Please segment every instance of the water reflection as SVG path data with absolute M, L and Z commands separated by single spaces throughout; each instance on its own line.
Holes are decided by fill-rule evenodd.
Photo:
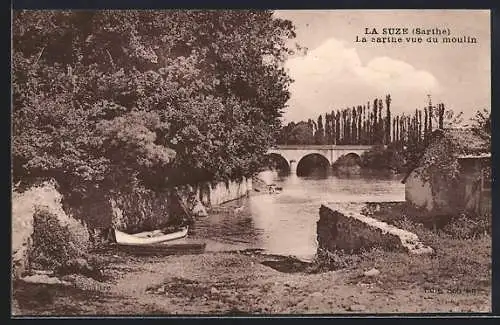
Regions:
M 315 254 L 317 245 L 316 240 L 316 223 L 319 217 L 318 212 L 321 204 L 327 202 L 404 201 L 404 186 L 400 181 L 402 177 L 361 176 L 339 177 L 330 172 L 325 172 L 320 170 L 303 177 L 292 174 L 284 176 L 274 172 L 270 181 L 283 189 L 281 193 L 276 195 L 253 192 L 248 198 L 232 202 L 217 210 L 198 224 L 196 232 L 206 238 L 219 241 L 234 243 L 243 243 L 249 248 L 261 248 L 272 254 L 287 255 L 293 255 L 305 260 L 311 259 Z M 244 213 L 235 213 L 236 207 L 244 207 Z

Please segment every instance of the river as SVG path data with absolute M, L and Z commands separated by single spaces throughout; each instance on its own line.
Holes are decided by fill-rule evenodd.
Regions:
M 348 177 L 338 177 L 330 173 L 321 173 L 303 177 L 292 175 L 279 176 L 274 172 L 271 177 L 267 174 L 267 182 L 272 182 L 283 189 L 279 194 L 270 194 L 253 191 L 247 198 L 243 198 L 213 209 L 208 217 L 200 219 L 196 222 L 194 231 L 195 237 L 210 240 L 212 249 L 235 247 L 239 249 L 262 249 L 265 253 L 280 255 L 293 256 L 303 260 L 311 260 L 315 255 L 317 246 L 316 237 L 316 226 L 319 216 L 319 208 L 322 203 L 349 202 L 369 202 L 404 201 L 404 186 L 401 182 L 401 176 L 369 177 L 354 176 Z

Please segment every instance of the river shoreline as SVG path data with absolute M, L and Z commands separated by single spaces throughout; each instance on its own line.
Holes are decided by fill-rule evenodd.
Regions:
M 388 286 L 372 279 L 359 279 L 359 272 L 344 270 L 310 274 L 300 272 L 288 273 L 279 271 L 265 265 L 268 258 L 261 255 L 223 252 L 198 255 L 176 256 L 157 258 L 136 258 L 119 256 L 107 270 L 109 278 L 104 285 L 80 284 L 70 289 L 54 286 L 45 286 L 36 288 L 16 287 L 14 296 L 16 300 L 13 315 L 62 315 L 66 316 L 101 315 L 189 315 L 204 314 L 231 315 L 254 314 L 316 314 L 371 313 L 452 312 L 486 312 L 490 310 L 490 294 L 486 291 L 464 292 L 435 292 L 415 285 L 403 286 L 397 284 Z M 25 299 L 19 299 L 24 288 Z

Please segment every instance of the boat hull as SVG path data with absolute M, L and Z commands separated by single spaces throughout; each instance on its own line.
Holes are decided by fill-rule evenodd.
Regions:
M 179 243 L 176 241 L 161 244 L 145 245 L 141 246 L 135 245 L 119 245 L 118 248 L 119 251 L 132 255 L 139 256 L 158 256 L 181 255 L 185 255 L 200 254 L 204 253 L 206 247 L 206 243 L 202 242 L 195 242 Z

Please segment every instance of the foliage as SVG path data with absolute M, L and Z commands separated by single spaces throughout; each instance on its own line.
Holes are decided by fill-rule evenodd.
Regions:
M 442 129 L 458 127 L 467 127 L 468 125 L 464 123 L 463 112 L 461 111 L 457 113 L 451 109 L 445 109 L 444 105 L 440 104 L 437 108 L 438 115 L 433 115 L 433 121 Z
M 491 143 L 491 112 L 486 109 L 478 110 L 475 115 L 472 119 L 472 127 L 473 131 L 483 139 L 484 139 Z
M 82 251 L 73 243 L 72 238 L 67 226 L 62 226 L 56 215 L 43 208 L 40 208 L 35 211 L 33 223 L 32 248 L 28 257 L 31 266 L 35 268 L 46 268 L 54 270 L 58 269 L 71 259 L 82 254 Z
M 319 115 L 317 123 L 317 129 L 315 133 L 314 134 L 314 140 L 315 144 L 325 144 L 325 131 L 323 127 L 323 122 L 322 115 Z
M 477 239 L 487 234 L 491 235 L 491 215 L 487 214 L 479 216 L 470 215 L 463 213 L 457 217 L 452 220 L 447 224 L 443 227 L 442 232 L 451 236 L 451 238 L 458 239 Z
M 456 142 L 458 141 L 452 137 L 444 136 L 439 136 L 439 140 L 434 141 L 426 148 L 425 153 L 419 163 L 419 168 L 416 172 L 424 182 L 429 182 L 432 192 L 433 198 L 437 197 L 439 193 L 446 193 L 448 200 L 447 205 L 454 206 L 453 200 L 460 200 L 461 196 L 455 192 L 458 188 L 458 181 L 461 171 L 457 156 L 460 152 L 459 148 L 461 144 Z M 440 202 L 435 199 L 436 209 L 440 208 Z
M 392 100 L 390 95 L 388 94 L 385 99 L 386 107 L 385 134 L 385 142 L 383 143 L 389 143 L 391 140 L 391 116 L 390 105 Z
M 261 156 L 272 142 L 280 123 L 279 118 L 289 96 L 288 86 L 291 81 L 283 67 L 284 59 L 293 52 L 287 45 L 288 40 L 296 36 L 291 22 L 275 18 L 271 11 L 104 11 L 15 11 L 13 19 L 13 168 L 15 182 L 40 177 L 52 177 L 71 191 L 103 190 L 142 183 L 150 187 L 162 186 L 166 183 L 234 178 L 249 174 L 256 170 Z
M 300 144 L 336 144 L 375 145 L 379 144 L 392 145 L 409 161 L 419 156 L 430 135 L 437 128 L 442 129 L 468 126 L 464 123 L 462 111 L 457 114 L 452 109 L 446 109 L 443 102 L 434 107 L 431 101 L 423 110 L 416 109 L 414 114 L 403 113 L 393 116 L 391 109 L 392 98 L 389 94 L 385 96 L 385 101 L 376 97 L 370 107 L 370 102 L 365 105 L 359 105 L 355 107 L 336 110 L 325 114 L 324 121 L 321 113 L 318 117 L 318 125 L 317 130 L 313 130 L 313 139 L 302 139 Z M 282 144 L 291 144 L 297 142 L 296 139 L 290 139 L 291 135 L 290 131 L 300 123 L 292 122 L 282 128 L 277 141 Z M 385 102 L 385 117 L 383 114 Z
M 385 169 L 390 169 L 399 172 L 403 170 L 405 161 L 403 156 L 396 146 L 391 145 L 386 148 L 382 145 L 378 145 L 363 153 L 361 157 L 361 162 L 364 167 L 370 168 L 378 170 Z
M 327 250 L 322 248 L 318 248 L 316 256 L 313 262 L 309 268 L 307 272 L 313 273 L 317 273 L 348 268 L 352 267 L 358 264 L 361 260 L 360 254 L 348 254 L 341 250 L 331 252 Z
M 314 142 L 313 129 L 309 123 L 304 122 L 300 122 L 295 125 L 293 123 L 293 128 L 289 131 L 288 136 L 286 142 L 288 144 L 313 144 Z

